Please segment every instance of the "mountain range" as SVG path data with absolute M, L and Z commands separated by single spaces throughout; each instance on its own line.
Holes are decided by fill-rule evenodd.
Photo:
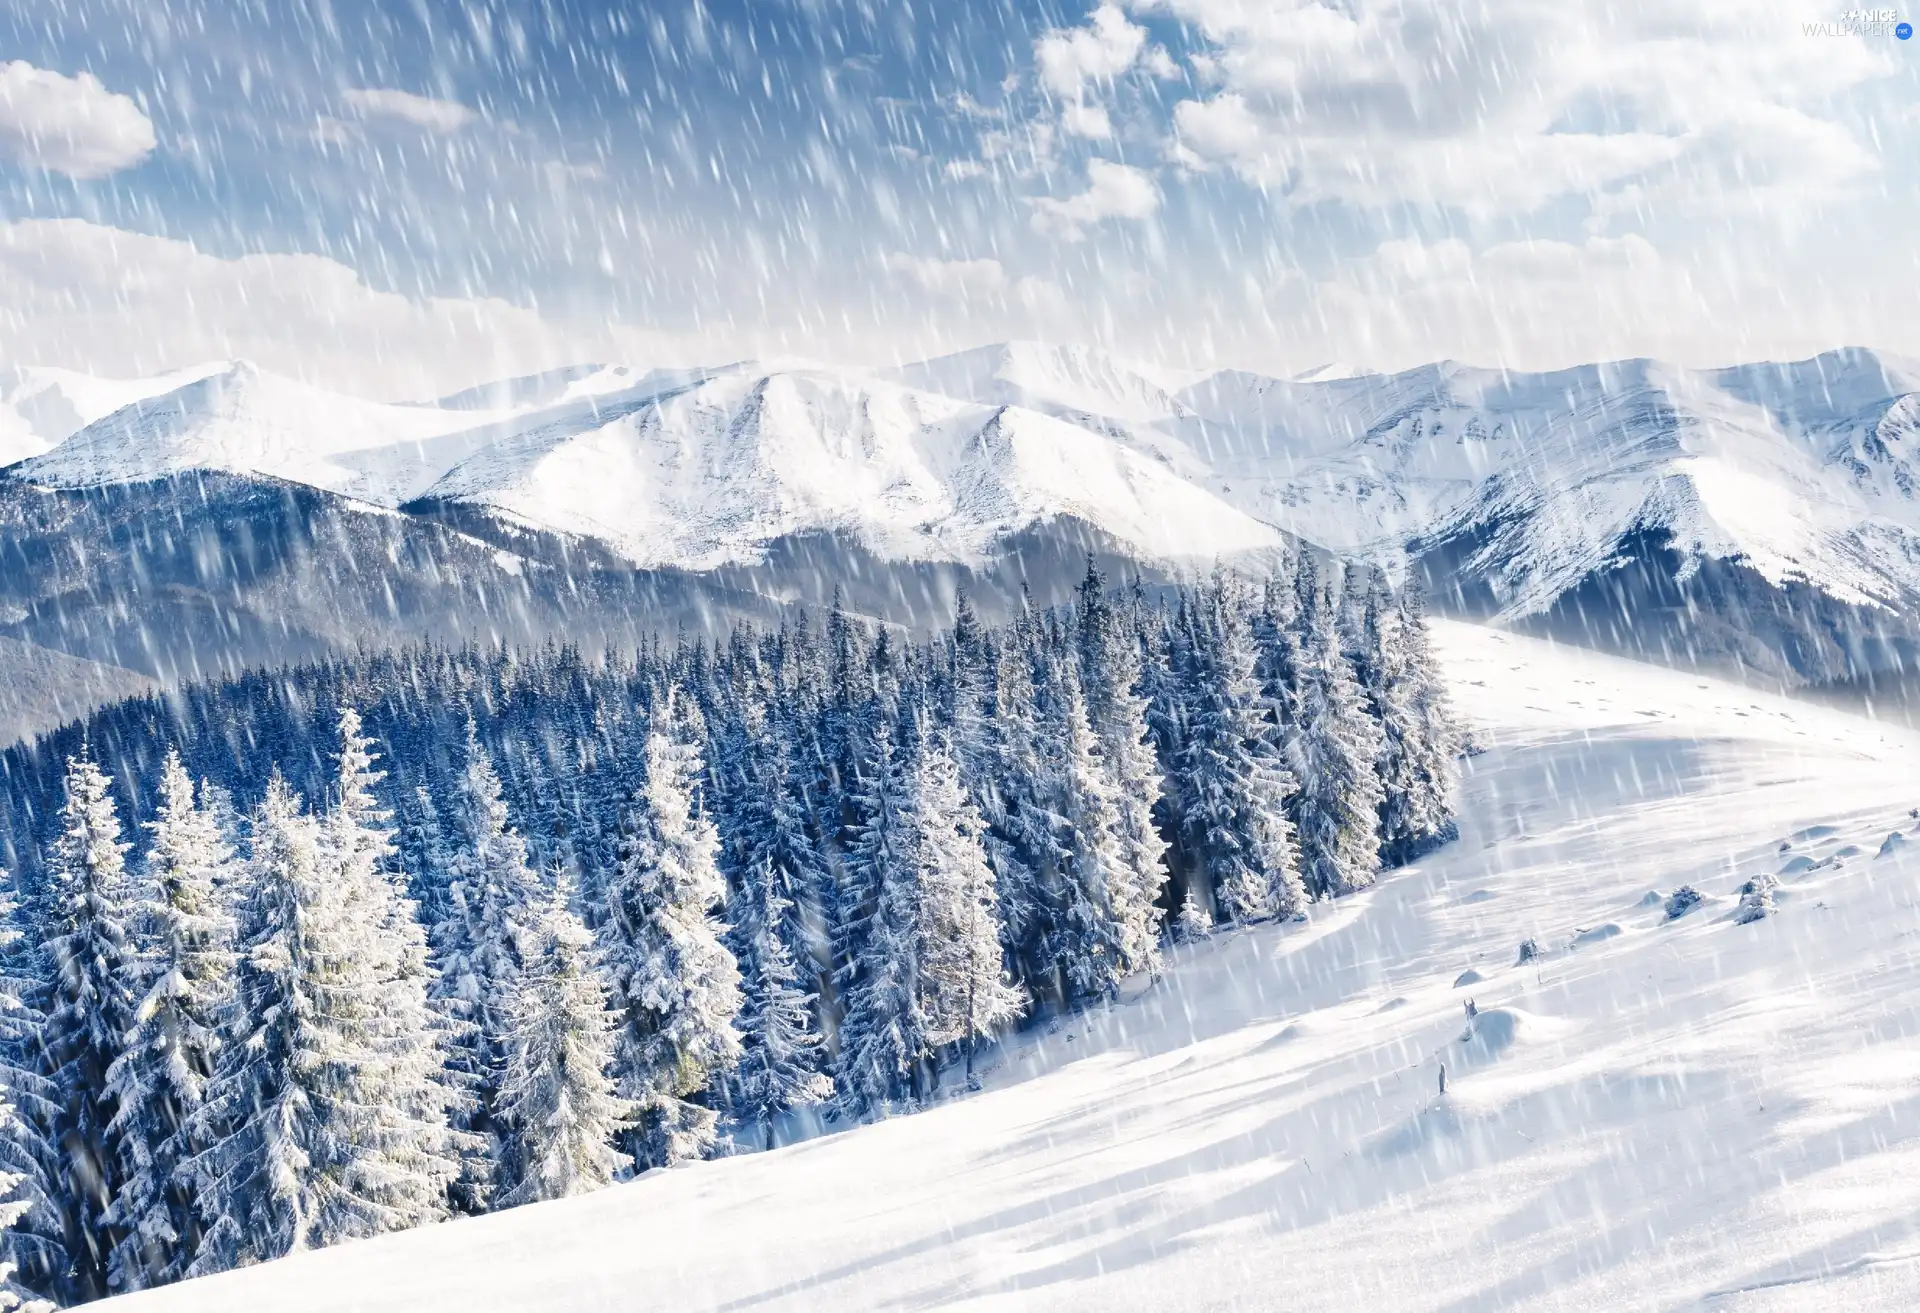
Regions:
M 944 618 L 963 584 L 993 609 L 1061 596 L 1088 552 L 1151 580 L 1227 564 L 1252 569 L 1295 542 L 1421 572 L 1443 609 L 1612 648 L 1746 671 L 1784 684 L 1823 683 L 1912 665 L 1920 621 L 1920 363 L 1853 348 L 1797 362 L 1699 370 L 1636 359 L 1533 374 L 1440 363 L 1388 375 L 1325 367 L 1294 378 L 1153 368 L 1082 348 L 1015 341 L 896 368 L 857 371 L 782 360 L 674 370 L 593 363 L 485 385 L 429 402 L 377 402 L 329 391 L 232 360 L 131 381 L 27 367 L 0 380 L 0 636 L 160 681 L 392 638 L 621 642 L 824 602 L 836 587 L 870 616 L 911 625 Z

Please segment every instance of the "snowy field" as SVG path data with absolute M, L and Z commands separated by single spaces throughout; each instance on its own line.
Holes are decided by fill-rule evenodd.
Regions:
M 1462 709 L 1486 751 L 1470 763 L 1459 843 L 1301 925 L 1258 928 L 1177 952 L 1167 980 L 986 1057 L 985 1090 L 913 1116 L 784 1148 L 652 1175 L 601 1194 L 341 1247 L 121 1301 L 127 1311 L 218 1313 L 847 1309 L 1846 1309 L 1920 1306 L 1920 841 L 1920 735 L 1750 690 L 1462 625 L 1434 625 Z M 1782 872 L 1777 914 L 1753 925 L 1731 920 L 1741 881 Z M 1671 924 L 1654 898 L 1687 883 L 1707 902 Z M 1543 957 L 1516 967 L 1518 944 L 1531 936 Z

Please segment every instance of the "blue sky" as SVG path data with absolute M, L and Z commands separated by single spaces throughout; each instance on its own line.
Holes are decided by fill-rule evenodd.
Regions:
M 1131 0 L 1042 6 L 1006 0 L 803 0 L 618 6 L 570 0 L 460 5 L 434 0 L 0 0 L 0 347 L 7 363 L 57 363 L 122 373 L 233 353 L 376 393 L 454 385 L 489 372 L 593 355 L 653 364 L 779 353 L 872 362 L 1018 335 L 1088 341 L 1136 356 L 1288 372 L 1333 359 L 1387 368 L 1443 357 L 1536 367 L 1639 353 L 1703 362 L 1796 355 L 1851 341 L 1920 356 L 1920 327 L 1906 305 L 1920 269 L 1909 232 L 1920 190 L 1920 49 L 1878 34 L 1809 35 L 1841 11 L 1769 0 L 1677 0 L 1641 6 L 1486 0 L 1473 8 L 1434 0 Z

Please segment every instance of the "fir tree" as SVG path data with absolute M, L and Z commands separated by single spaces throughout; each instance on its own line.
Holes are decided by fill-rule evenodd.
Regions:
M 1174 768 L 1181 800 L 1182 835 L 1188 853 L 1210 880 L 1219 906 L 1232 920 L 1243 921 L 1265 915 L 1288 917 L 1305 905 L 1285 803 L 1295 784 L 1279 760 L 1273 722 L 1265 716 L 1255 672 L 1255 653 L 1241 584 L 1220 574 L 1213 585 L 1184 609 L 1180 633 L 1182 656 L 1174 675 L 1184 703 L 1181 716 L 1182 744 Z
M 82 1300 L 106 1294 L 106 1258 L 120 1240 L 119 1229 L 108 1225 L 105 1215 L 120 1187 L 120 1144 L 113 1128 L 116 1108 L 107 1072 L 122 1052 L 136 1013 L 139 967 L 130 929 L 133 908 L 119 821 L 107 777 L 85 756 L 68 760 L 61 831 L 50 852 L 46 872 L 46 923 L 51 931 L 45 943 L 50 1002 L 44 1034 L 49 1070 L 61 1106 L 53 1134 L 62 1151 L 63 1210 L 72 1294 Z
M 0 1258 L 0 1313 L 52 1313 L 54 1306 L 49 1302 L 37 1299 L 16 1283 L 17 1263 L 10 1257 Z M 27 1178 L 21 1173 L 0 1169 L 0 1237 L 5 1237 L 35 1205 L 33 1199 L 16 1197 Z M 13 1134 L 17 1120 L 16 1111 L 0 1089 L 0 1136 Z
M 233 858 L 211 812 L 196 803 L 194 786 L 176 751 L 170 751 L 163 766 L 156 819 L 146 825 L 153 837 L 140 888 L 138 939 L 144 992 L 123 1052 L 106 1073 L 117 1113 L 110 1129 L 122 1152 L 124 1182 L 103 1220 L 125 1234 L 109 1257 L 109 1280 L 118 1291 L 142 1289 L 181 1278 L 199 1248 L 200 1227 L 185 1166 L 202 1147 L 188 1129 L 218 1060 L 219 1024 L 230 986 L 232 929 L 214 883 Z
M 365 1212 L 350 1207 L 353 1189 L 341 1167 L 355 1164 L 352 1146 L 341 1144 L 331 1104 L 352 1086 L 354 1069 L 369 1056 L 358 1026 L 338 1034 L 333 1023 L 341 1005 L 363 1009 L 368 1001 L 352 997 L 345 969 L 353 931 L 326 879 L 319 826 L 277 774 L 253 822 L 248 894 L 238 924 L 234 1003 L 219 1066 L 190 1125 L 209 1145 L 194 1162 L 205 1234 L 189 1275 L 220 1271 L 361 1232 Z
M 1387 863 L 1402 864 L 1455 837 L 1454 795 L 1457 784 L 1454 760 L 1460 749 L 1460 735 L 1451 713 L 1443 679 L 1432 654 L 1417 579 L 1410 579 L 1394 607 L 1377 598 L 1382 678 L 1378 702 L 1384 740 L 1380 771 L 1384 795 L 1381 807 L 1381 854 Z
M 523 958 L 523 941 L 545 898 L 529 864 L 526 844 L 510 825 L 498 773 L 469 722 L 466 767 L 461 779 L 461 840 L 448 859 L 447 915 L 432 935 L 439 963 L 432 994 L 448 1012 L 454 1031 L 450 1064 L 471 1104 L 465 1115 L 456 1118 L 468 1132 L 492 1141 L 491 1111 L 500 1089 L 505 1064 L 506 1011 Z M 469 1165 L 454 1199 L 466 1211 L 478 1211 L 486 1195 L 487 1161 L 502 1162 L 502 1146 L 494 1143 L 480 1161 Z
M 546 900 L 537 924 L 526 933 L 525 963 L 515 976 L 504 1016 L 504 1060 L 497 1105 L 497 1131 L 505 1143 L 499 1207 L 583 1194 L 609 1183 L 632 1162 L 613 1145 L 625 1128 L 630 1109 L 616 1094 L 610 1070 L 618 1020 L 609 1008 L 606 988 L 595 970 L 593 937 L 569 906 L 569 888 L 561 880 Z
M 996 882 L 982 843 L 985 824 L 962 791 L 957 767 L 948 748 L 931 741 L 919 753 L 912 788 L 915 814 L 919 822 L 919 932 L 925 945 L 921 958 L 927 1038 L 932 1045 L 959 1043 L 965 1046 L 970 1077 L 975 1042 L 1019 1015 L 1026 1005 L 1024 993 L 1008 980 L 998 934 L 999 912 Z
M 786 919 L 787 904 L 778 889 L 778 878 L 770 861 L 764 859 L 759 869 L 751 872 L 730 905 L 729 945 L 740 966 L 743 1002 L 736 1022 L 742 1038 L 742 1057 L 731 1078 L 729 1099 L 734 1115 L 742 1121 L 763 1125 L 767 1149 L 774 1147 L 774 1122 L 791 1108 L 821 1103 L 833 1094 L 833 1083 L 821 1069 L 824 1045 L 811 1013 L 814 999 L 795 984 L 798 972 L 779 928 Z
M 1116 890 L 1126 900 L 1135 888 L 1119 834 L 1119 812 L 1115 792 L 1088 720 L 1073 667 L 1063 663 L 1052 675 L 1054 714 L 1050 716 L 1044 822 L 1052 832 L 1044 860 L 1043 883 L 1050 903 L 1047 954 L 1050 965 L 1061 976 L 1064 998 L 1075 1000 L 1113 996 L 1128 963 L 1126 941 L 1138 929 L 1125 923 L 1116 904 Z
M 918 734 L 900 756 L 889 755 L 867 803 L 867 814 L 849 861 L 878 888 L 873 909 L 865 924 L 841 1038 L 841 1099 L 851 1113 L 867 1113 L 922 1091 L 930 1058 L 940 1045 L 972 1041 L 1019 1012 L 1024 998 L 1004 977 L 1002 950 L 995 933 L 998 900 L 981 841 L 982 821 L 964 796 L 950 751 Z
M 1312 596 L 1302 602 L 1303 629 L 1298 717 L 1288 737 L 1289 763 L 1300 785 L 1291 804 L 1303 883 L 1316 899 L 1358 891 L 1374 883 L 1379 866 L 1380 807 L 1384 796 L 1377 768 L 1384 748 L 1378 723 L 1367 714 L 1360 689 L 1340 648 L 1332 605 L 1322 596 Z
M 1159 966 L 1157 926 L 1160 914 L 1156 905 L 1167 880 L 1166 845 L 1152 814 L 1165 786 L 1149 735 L 1148 706 L 1140 645 L 1127 623 L 1116 613 L 1106 593 L 1103 580 L 1090 559 L 1088 573 L 1079 590 L 1079 663 L 1089 722 L 1099 742 L 1103 762 L 1114 787 L 1115 836 L 1120 846 L 1118 872 L 1109 892 L 1114 919 L 1118 928 L 1122 971 L 1157 971 Z
M 191 1272 L 199 1274 L 434 1220 L 446 1214 L 446 1192 L 458 1174 L 459 1139 L 447 1124 L 453 1096 L 442 1075 L 440 1047 L 426 997 L 428 973 L 424 940 L 408 905 L 381 864 L 391 850 L 371 791 L 379 776 L 356 714 L 342 713 L 334 804 L 323 818 L 308 816 L 277 776 L 255 821 L 250 893 L 241 917 L 235 1000 L 221 1062 L 195 1123 L 210 1145 L 195 1162 L 207 1232 Z
M 699 809 L 694 789 L 701 772 L 698 750 L 683 739 L 690 710 L 677 692 L 657 714 L 645 744 L 645 781 L 633 806 L 622 860 L 608 887 L 600 940 L 620 1027 L 615 1067 L 621 1096 L 636 1105 L 635 1163 L 642 1167 L 665 1166 L 703 1155 L 713 1143 L 716 1112 L 693 1100 L 707 1092 L 737 1061 L 741 1050 L 733 1022 L 740 1006 L 739 968 L 721 940 L 724 927 L 712 916 L 727 892 L 717 864 L 718 836 L 712 821 Z
M 65 1252 L 48 1186 L 59 1169 L 59 1156 L 42 1130 L 58 1120 L 57 1087 L 29 1066 L 42 1051 L 45 1018 L 23 995 L 31 984 L 14 958 L 23 937 L 9 875 L 0 870 L 0 972 L 0 1313 L 49 1313 L 54 1305 L 36 1297 L 33 1287 L 52 1288 L 65 1266 Z
M 1179 911 L 1171 923 L 1171 937 L 1176 944 L 1187 944 L 1196 943 L 1211 936 L 1214 928 L 1214 922 L 1198 890 L 1190 887 L 1183 897 Z
M 349 705 L 339 713 L 334 804 L 322 821 L 329 876 L 367 932 L 360 945 L 372 991 L 382 1002 L 366 1019 L 376 1058 L 362 1074 L 363 1087 L 374 1095 L 367 1135 L 388 1173 L 387 1188 L 370 1200 L 406 1226 L 446 1216 L 449 1187 L 462 1175 L 461 1155 L 479 1150 L 474 1138 L 454 1130 L 449 1117 L 466 1102 L 446 1073 L 446 1029 L 429 1000 L 435 981 L 425 930 L 394 866 L 395 844 L 374 791 L 385 775 L 376 768 L 377 756 L 356 710 Z

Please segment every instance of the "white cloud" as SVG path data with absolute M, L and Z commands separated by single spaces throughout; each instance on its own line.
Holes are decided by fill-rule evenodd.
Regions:
M 1061 126 L 1068 134 L 1082 138 L 1098 140 L 1112 138 L 1113 130 L 1107 110 L 1101 105 L 1076 102 L 1062 107 Z
M 1059 324 L 1072 309 L 1065 291 L 1053 280 L 1033 274 L 1011 279 L 999 261 L 989 258 L 950 260 L 892 252 L 883 255 L 881 265 L 931 294 L 989 314 L 983 332 L 1005 334 L 1011 325 L 1024 329 Z M 1016 314 L 1013 320 L 1003 317 L 1009 312 Z
M 461 130 L 479 117 L 474 110 L 458 102 L 421 96 L 401 90 L 384 88 L 346 90 L 342 94 L 342 102 L 363 119 L 396 122 L 434 133 L 448 134 Z
M 1150 174 L 1133 166 L 1097 158 L 1088 161 L 1089 185 L 1084 192 L 1065 198 L 1044 197 L 1033 200 L 1033 224 L 1038 231 L 1078 241 L 1087 228 L 1108 218 L 1147 220 L 1158 211 L 1162 195 Z
M 185 243 L 71 219 L 22 221 L 0 226 L 0 361 L 57 365 L 118 377 L 138 376 L 214 359 L 241 357 L 278 372 L 364 395 L 390 397 L 438 395 L 473 383 L 581 361 L 613 359 L 686 362 L 686 345 L 614 326 L 580 333 L 506 301 L 489 298 L 412 298 L 371 288 L 349 267 L 313 254 L 262 254 L 227 260 Z
M 927 291 L 939 295 L 963 299 L 983 295 L 997 295 L 1007 290 L 1008 278 L 1001 264 L 993 259 L 949 260 L 890 251 L 882 257 L 882 266 L 887 270 L 905 277 Z
M 1803 357 L 1840 345 L 1869 345 L 1904 352 L 1917 340 L 1905 303 L 1917 268 L 1911 255 L 1887 265 L 1885 284 L 1873 287 L 1853 278 L 1832 287 L 1798 281 L 1790 294 L 1772 278 L 1754 278 L 1754 268 L 1776 269 L 1782 278 L 1804 274 L 1790 248 L 1749 245 L 1698 256 L 1662 251 L 1640 235 L 1508 242 L 1475 249 L 1459 239 L 1387 241 L 1366 257 L 1347 262 L 1322 281 L 1301 285 L 1275 319 L 1300 337 L 1287 350 L 1297 358 L 1334 356 L 1383 368 L 1401 368 L 1445 355 L 1477 364 L 1535 370 L 1644 355 L 1694 365 Z M 1794 310 L 1782 314 L 1783 295 Z
M 1522 214 L 1563 196 L 1604 194 L 1632 187 L 1692 211 L 1816 202 L 1846 190 L 1875 167 L 1873 155 L 1834 112 L 1834 97 L 1896 68 L 1890 53 L 1863 41 L 1829 40 L 1814 50 L 1772 0 L 1677 0 L 1657 6 L 1582 6 L 1554 0 L 1495 0 L 1464 7 L 1447 0 L 1359 0 L 1337 8 L 1308 0 L 1134 0 L 1135 9 L 1170 13 L 1199 31 L 1207 46 L 1193 62 L 1214 89 L 1175 108 L 1175 128 L 1185 153 L 1224 165 L 1299 205 L 1334 199 L 1364 206 L 1435 203 L 1479 214 Z
M 1036 43 L 1035 54 L 1043 87 L 1061 100 L 1078 101 L 1091 85 L 1109 82 L 1129 69 L 1145 47 L 1146 30 L 1130 22 L 1116 4 L 1103 3 L 1095 10 L 1084 27 L 1048 30 Z
M 89 72 L 68 77 L 17 60 L 0 66 L 0 151 L 25 165 L 81 179 L 98 178 L 141 162 L 154 148 L 157 142 L 152 123 L 131 97 L 111 92 Z

